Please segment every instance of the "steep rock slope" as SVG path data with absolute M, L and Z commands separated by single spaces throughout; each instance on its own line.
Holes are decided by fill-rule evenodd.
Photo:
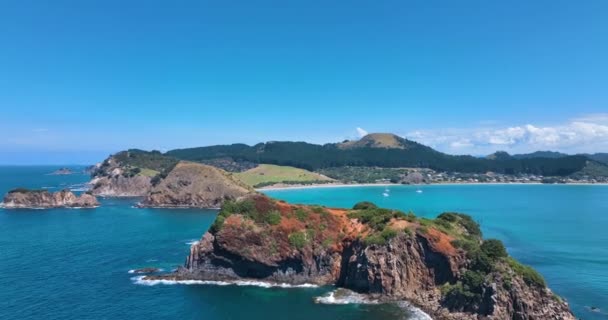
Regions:
M 141 205 L 151 207 L 186 207 L 219 208 L 224 201 L 236 199 L 253 191 L 252 189 L 236 179 L 229 173 L 211 166 L 190 162 L 181 161 L 163 178 L 153 185 Z
M 151 188 L 154 179 L 158 179 L 169 172 L 177 162 L 177 160 L 163 155 L 158 152 L 148 152 L 140 150 L 132 149 L 114 154 L 102 162 L 94 166 L 91 170 L 92 179 L 90 182 L 91 187 L 91 192 L 96 195 L 114 197 L 141 197 L 147 195 Z
M 85 193 L 79 196 L 67 190 L 64 190 L 52 193 L 45 190 L 14 189 L 5 195 L 2 205 L 5 208 L 13 209 L 14 208 L 57 208 L 61 207 L 82 208 L 90 208 L 100 206 L 97 200 L 93 195 Z
M 482 240 L 479 227 L 468 215 L 445 213 L 435 220 L 420 219 L 411 214 L 379 208 L 369 203 L 360 203 L 352 210 L 292 205 L 273 200 L 261 195 L 254 194 L 237 201 L 226 202 L 213 225 L 200 241 L 192 246 L 186 264 L 175 273 L 163 276 L 150 276 L 145 279 L 200 280 L 216 280 L 261 279 L 266 281 L 294 284 L 313 283 L 323 285 L 333 284 L 384 300 L 407 300 L 424 310 L 436 319 L 574 319 L 567 304 L 549 290 L 539 274 L 509 257 L 499 240 Z

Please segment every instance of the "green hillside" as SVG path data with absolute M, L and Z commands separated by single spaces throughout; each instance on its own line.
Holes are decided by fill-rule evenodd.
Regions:
M 506 174 L 526 173 L 548 176 L 566 176 L 582 170 L 587 165 L 588 157 L 581 155 L 552 158 L 527 158 L 501 157 L 481 158 L 469 156 L 455 156 L 442 153 L 421 144 L 394 135 L 384 134 L 371 134 L 356 142 L 346 141 L 342 143 L 320 145 L 303 142 L 274 142 L 262 143 L 252 146 L 238 144 L 172 150 L 165 154 L 183 160 L 198 161 L 228 157 L 236 161 L 241 161 L 297 167 L 311 171 L 316 171 L 320 169 L 349 166 L 354 167 L 368 167 L 397 168 L 401 167 L 428 168 L 438 171 L 474 173 L 484 173 L 489 171 Z
M 248 185 L 255 187 L 277 183 L 285 182 L 289 183 L 308 182 L 328 182 L 333 180 L 323 175 L 294 167 L 262 164 L 245 172 L 235 173 L 234 176 Z

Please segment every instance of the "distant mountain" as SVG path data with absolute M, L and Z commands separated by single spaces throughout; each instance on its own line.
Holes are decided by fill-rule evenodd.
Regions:
M 411 147 L 416 147 L 416 143 L 400 137 L 396 135 L 388 133 L 373 133 L 365 136 L 358 140 L 347 141 L 337 144 L 338 147 L 342 149 L 363 148 L 369 147 L 370 148 L 400 149 L 407 149 Z
M 551 151 L 536 151 L 536 152 L 525 154 L 518 154 L 511 156 L 514 158 L 519 159 L 540 158 L 553 158 L 551 159 L 566 157 L 570 155 L 564 153 Z
M 512 156 L 508 153 L 504 151 L 496 151 L 496 152 L 487 156 L 486 159 L 493 160 L 508 160 L 512 159 Z
M 584 154 L 587 156 L 591 159 L 605 164 L 608 164 L 608 153 L 596 153 L 594 154 Z
M 593 160 L 583 155 L 556 157 L 523 157 L 517 158 L 505 152 L 498 152 L 489 157 L 481 158 L 465 155 L 460 156 L 448 155 L 416 142 L 391 134 L 368 134 L 359 140 L 320 145 L 303 142 L 274 142 L 260 143 L 253 146 L 238 144 L 171 150 L 165 155 L 184 160 L 203 162 L 220 158 L 229 158 L 237 162 L 243 161 L 255 163 L 273 164 L 297 167 L 313 171 L 325 168 L 349 166 L 361 166 L 390 168 L 407 167 L 429 168 L 438 171 L 484 173 L 489 171 L 507 174 L 527 173 L 548 176 L 566 176 L 583 170 Z M 594 168 L 593 172 L 605 172 L 608 176 L 608 166 L 601 164 Z

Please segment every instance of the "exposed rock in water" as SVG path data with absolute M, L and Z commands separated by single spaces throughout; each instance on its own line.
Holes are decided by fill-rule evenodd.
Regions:
M 482 240 L 480 228 L 468 215 L 445 213 L 435 220 L 420 219 L 397 211 L 377 208 L 370 203 L 352 210 L 292 205 L 255 194 L 236 201 L 226 202 L 212 227 L 198 243 L 193 244 L 185 265 L 170 275 L 146 276 L 146 280 L 209 280 L 214 281 L 261 280 L 275 283 L 333 285 L 360 293 L 381 301 L 405 300 L 420 308 L 436 319 L 527 319 L 575 319 L 566 303 L 547 288 L 542 277 L 530 268 L 520 264 L 508 256 L 499 240 Z
M 71 208 L 91 208 L 99 206 L 97 199 L 92 195 L 87 193 L 77 196 L 73 193 L 67 190 L 51 193 L 45 190 L 14 189 L 5 195 L 2 205 L 5 208 L 11 209 L 24 208 L 58 208 L 62 207 Z
M 71 169 L 67 168 L 61 168 L 49 174 L 54 175 L 70 175 L 74 173 Z
M 151 189 L 149 193 L 140 205 L 147 207 L 186 207 L 209 208 L 219 208 L 224 201 L 236 199 L 250 193 L 254 192 L 252 189 L 233 177 L 231 174 L 214 167 L 198 163 L 181 161 L 170 171 L 166 177 L 162 179 L 155 185 Z

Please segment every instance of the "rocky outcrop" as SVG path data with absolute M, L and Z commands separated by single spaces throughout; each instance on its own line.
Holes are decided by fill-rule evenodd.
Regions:
M 135 149 L 125 151 L 121 151 L 113 155 L 89 169 L 92 179 L 89 183 L 91 187 L 91 192 L 96 195 L 108 197 L 145 197 L 149 192 L 155 179 L 159 179 L 170 171 L 177 162 L 177 160 L 163 155 L 157 151 L 153 151 L 149 152 Z
M 49 174 L 52 175 L 70 175 L 74 173 L 70 168 L 64 168 L 66 167 L 62 168 L 61 168 Z
M 186 207 L 209 208 L 219 208 L 224 201 L 236 199 L 254 191 L 236 179 L 230 174 L 220 169 L 210 166 L 198 163 L 181 161 L 162 179 L 152 187 L 147 195 L 140 205 L 146 207 Z
M 92 186 L 91 191 L 94 195 L 109 197 L 142 197 L 148 194 L 152 186 L 151 182 L 152 178 L 147 176 L 132 176 L 134 177 L 124 176 L 121 169 L 117 169 L 112 172 L 112 175 L 106 176 L 99 176 L 92 179 L 89 184 Z
M 2 205 L 5 208 L 11 209 L 24 208 L 59 208 L 63 207 L 68 208 L 93 208 L 99 206 L 97 199 L 92 195 L 87 193 L 77 196 L 73 193 L 67 190 L 51 193 L 45 190 L 38 190 L 16 189 L 9 192 L 4 198 Z
M 147 276 L 149 280 L 161 279 L 182 280 L 219 280 L 224 281 L 252 279 L 296 285 L 306 283 L 334 285 L 386 301 L 406 300 L 422 309 L 435 319 L 511 319 L 515 320 L 550 319 L 575 319 L 566 303 L 552 293 L 537 274 L 509 258 L 500 242 L 494 240 L 482 241 L 478 225 L 466 215 L 445 214 L 435 221 L 420 219 L 395 211 L 365 206 L 355 210 L 333 209 L 292 205 L 270 199 L 260 195 L 251 195 L 237 202 L 229 202 L 224 205 L 214 224 L 198 243 L 193 244 L 184 267 L 169 275 Z

